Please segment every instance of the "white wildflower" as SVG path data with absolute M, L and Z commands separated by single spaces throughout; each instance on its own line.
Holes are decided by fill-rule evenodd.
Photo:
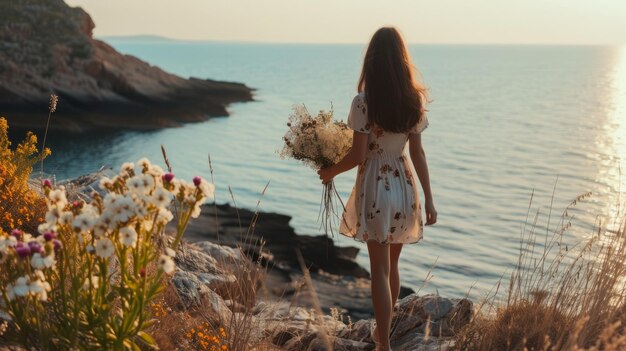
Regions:
M 156 222 L 160 224 L 166 224 L 172 220 L 173 216 L 172 212 L 166 209 L 161 208 L 158 213 L 157 215 Z
M 152 175 L 153 176 L 158 179 L 161 179 L 161 176 L 165 173 L 163 169 L 160 166 L 156 165 L 151 165 L 149 168 L 148 174 Z
M 210 183 L 202 178 L 200 185 L 198 187 L 200 190 L 203 196 L 207 198 L 214 198 L 214 194 L 215 188 L 214 184 Z
M 32 255 L 31 260 L 31 266 L 36 269 L 41 269 L 45 268 L 43 256 L 40 253 L 36 253 Z
M 150 161 L 146 158 L 144 157 L 137 161 L 137 165 L 143 168 L 149 169 L 151 165 Z
M 29 293 L 38 297 L 40 301 L 46 301 L 48 298 L 47 292 L 51 290 L 50 284 L 43 279 L 43 275 L 37 279 L 32 281 L 28 284 L 29 288 Z M 41 271 L 36 271 L 39 272 Z
M 169 206 L 171 202 L 173 197 L 171 193 L 165 189 L 163 188 L 157 188 L 152 195 L 151 202 L 158 208 L 165 208 Z
M 49 268 L 55 265 L 56 261 L 55 260 L 55 255 L 53 250 L 51 253 L 44 257 L 44 266 L 47 268 Z
M 37 241 L 41 242 L 41 240 L 34 237 L 29 233 L 23 232 L 21 241 L 25 242 L 26 243 L 32 241 Z
M 145 231 L 150 232 L 152 230 L 153 226 L 153 220 L 151 219 L 147 219 L 143 221 L 142 224 Z
M 131 193 L 136 194 L 147 194 L 153 189 L 155 184 L 154 179 L 151 175 L 144 174 L 140 174 L 132 177 L 126 182 L 127 187 L 131 190 Z
M 130 174 L 131 170 L 132 172 L 134 168 L 134 164 L 131 162 L 126 162 L 122 164 L 120 168 L 120 175 L 126 174 Z
M 176 251 L 171 248 L 167 247 L 169 248 L 165 248 L 165 253 L 170 257 L 175 257 L 176 255 Z
M 103 204 L 105 208 L 108 208 L 113 206 L 119 199 L 123 198 L 123 195 L 122 195 L 115 193 L 110 193 L 106 194 L 103 200 Z
M 166 274 L 172 273 L 175 269 L 175 264 L 171 257 L 170 257 L 166 255 L 162 255 L 159 257 L 158 264 L 159 268 L 163 270 Z
M 99 181 L 99 187 L 102 189 L 107 189 L 113 186 L 113 180 L 109 178 L 104 176 Z
M 107 258 L 111 256 L 114 252 L 114 248 L 113 244 L 110 239 L 106 238 L 107 237 L 103 237 L 95 241 L 95 249 L 96 255 L 103 258 Z
M 72 227 L 76 232 L 80 232 L 85 233 L 93 229 L 96 223 L 96 219 L 92 213 L 86 212 L 88 213 L 82 213 L 75 217 L 72 223 Z
M 18 278 L 14 285 L 12 286 L 13 294 L 16 296 L 27 296 L 29 293 L 29 280 L 27 276 L 23 276 L 19 278 Z
M 45 222 L 52 224 L 56 224 L 60 218 L 62 213 L 62 210 L 58 207 L 55 205 L 51 205 L 45 215 Z
M 40 270 L 35 270 L 34 272 L 37 278 L 41 280 L 45 280 L 45 276 L 43 272 Z
M 95 217 L 96 217 L 99 215 L 99 211 L 97 207 L 92 205 L 93 204 L 84 204 L 81 210 L 81 213 L 89 214 Z
M 193 194 L 195 193 L 196 187 L 194 184 L 181 179 L 180 178 L 178 182 L 179 184 L 179 192 L 181 192 L 186 196 L 194 196 Z
M 13 247 L 17 242 L 17 239 L 13 236 L 0 236 L 0 253 L 3 253 L 7 251 L 9 247 Z
M 189 194 L 185 196 L 183 200 L 186 204 L 191 205 L 197 204 L 195 203 L 198 202 L 198 201 L 195 195 L 193 194 Z
M 73 221 L 74 217 L 74 214 L 70 211 L 63 211 L 60 215 L 58 222 L 59 224 L 64 225 L 69 224 Z
M 177 178 L 173 178 L 170 183 L 172 187 L 172 189 L 170 190 L 172 194 L 176 196 L 179 192 L 181 190 L 182 184 L 183 181 Z
M 126 185 L 131 192 L 140 194 L 144 192 L 144 183 L 140 177 L 141 176 L 134 176 L 127 180 Z
M 96 221 L 94 228 L 94 236 L 99 237 L 106 235 L 116 224 L 112 213 L 107 210 L 100 215 Z
M 34 253 L 32 257 L 31 258 L 31 266 L 36 269 L 41 269 L 48 268 L 52 267 L 55 263 L 55 259 L 54 252 L 52 252 L 46 256 L 42 256 L 41 253 Z
M 57 231 L 57 227 L 56 225 L 52 223 L 45 222 L 40 224 L 39 223 L 37 230 L 40 234 L 42 234 L 46 232 L 52 231 L 56 232 Z
M 147 192 L 151 191 L 154 187 L 155 185 L 155 181 L 153 176 L 148 174 L 144 174 L 140 175 L 140 177 L 141 181 L 142 180 L 145 191 Z
M 135 214 L 139 217 L 144 217 L 148 216 L 149 212 L 148 209 L 148 205 L 151 201 L 151 197 L 147 195 L 143 194 L 133 194 L 132 197 L 135 203 Z
M 197 202 L 194 206 L 192 211 L 190 215 L 192 219 L 193 218 L 198 218 L 201 213 L 201 208 L 202 202 Z
M 64 208 L 67 204 L 67 200 L 64 188 L 60 187 L 60 188 L 50 191 L 48 198 L 50 200 L 51 204 L 56 206 L 59 208 Z
M 92 276 L 89 278 L 85 278 L 84 284 L 83 285 L 83 289 L 87 290 L 88 289 L 90 288 L 90 284 L 93 289 L 97 289 L 99 286 L 99 277 L 97 276 Z
M 136 205 L 131 197 L 127 196 L 124 196 L 115 201 L 115 205 L 112 207 L 113 215 L 114 213 L 114 218 L 117 222 L 122 223 L 126 222 L 135 215 L 135 211 Z
M 131 227 L 124 227 L 119 230 L 119 239 L 122 244 L 128 247 L 135 247 L 137 241 L 138 235 L 135 229 Z

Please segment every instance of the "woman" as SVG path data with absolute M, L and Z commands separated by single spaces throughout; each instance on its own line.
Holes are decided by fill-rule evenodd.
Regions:
M 425 203 L 426 225 L 436 224 L 437 216 L 432 195 L 426 158 L 421 142 L 421 132 L 429 125 L 425 113 L 426 89 L 416 81 L 414 69 L 404 41 L 398 30 L 392 27 L 385 27 L 378 30 L 371 39 L 366 53 L 358 86 L 358 95 L 354 97 L 348 119 L 348 125 L 353 131 L 353 144 L 349 153 L 339 163 L 318 172 L 324 184 L 341 173 L 359 165 L 356 181 L 341 220 L 340 233 L 367 244 L 371 268 L 371 292 L 376 322 L 372 332 L 372 338 L 377 345 L 377 350 L 390 351 L 389 337 L 393 308 L 398 298 L 400 287 L 398 261 L 403 244 L 417 243 L 422 237 L 423 228 L 420 202 L 412 170 L 403 151 L 408 141 L 410 156 L 424 193 Z

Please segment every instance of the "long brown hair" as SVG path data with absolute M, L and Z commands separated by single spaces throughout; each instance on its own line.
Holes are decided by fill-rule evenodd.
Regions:
M 371 39 L 365 55 L 361 74 L 358 85 L 358 91 L 365 93 L 369 122 L 377 125 L 387 131 L 399 133 L 407 132 L 420 121 L 425 112 L 424 105 L 427 100 L 426 88 L 415 79 L 416 70 L 412 64 L 411 59 L 402 36 L 395 27 L 383 27 L 376 31 Z

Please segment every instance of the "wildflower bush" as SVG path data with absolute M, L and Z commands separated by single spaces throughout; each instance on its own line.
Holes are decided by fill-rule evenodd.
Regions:
M 146 331 L 154 322 L 151 315 L 151 304 L 164 290 L 164 275 L 175 271 L 174 257 L 189 219 L 199 216 L 201 206 L 208 197 L 213 197 L 214 186 L 198 176 L 191 183 L 179 179 L 143 158 L 136 165 L 129 163 L 122 165 L 119 174 L 112 178 L 103 177 L 99 182 L 103 193 L 93 192 L 88 200 L 69 201 L 63 187 L 54 188 L 48 180 L 43 180 L 47 209 L 44 222 L 38 226 L 37 236 L 18 229 L 0 233 L 0 313 L 10 320 L 11 336 L 21 345 L 38 349 L 75 349 L 138 350 L 149 346 L 156 347 L 155 341 Z M 175 217 L 177 221 L 176 234 L 170 245 L 165 236 L 165 225 Z
M 50 154 L 50 149 L 45 149 L 40 154 L 37 150 L 37 136 L 28 131 L 25 139 L 12 151 L 8 135 L 8 126 L 6 118 L 0 118 L 0 231 L 9 232 L 14 228 L 18 227 L 33 231 L 42 222 L 45 211 L 45 201 L 38 193 L 29 187 L 28 182 L 32 171 L 33 165 L 42 160 Z

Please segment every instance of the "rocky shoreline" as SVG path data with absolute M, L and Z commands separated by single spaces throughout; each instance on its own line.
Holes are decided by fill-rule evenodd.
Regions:
M 210 314 L 222 323 L 236 315 L 252 311 L 252 318 L 264 321 L 259 338 L 268 338 L 283 350 L 301 351 L 308 350 L 329 350 L 326 342 L 330 342 L 333 350 L 370 350 L 374 347 L 369 330 L 374 317 L 371 302 L 369 272 L 354 261 L 359 249 L 355 247 L 338 247 L 326 235 L 310 236 L 297 234 L 289 224 L 290 216 L 272 213 L 258 213 L 225 205 L 208 204 L 203 206 L 201 216 L 190 223 L 185 234 L 186 244 L 177 262 L 179 269 L 172 282 L 184 300 L 201 304 L 203 293 L 207 296 L 214 311 Z M 450 299 L 432 294 L 421 296 L 402 286 L 399 300 L 394 307 L 391 340 L 393 350 L 449 350 L 453 345 L 453 337 L 473 316 L 473 303 L 466 299 Z M 245 266 L 252 262 L 259 262 L 267 269 L 254 300 L 245 306 L 233 302 L 230 293 L 220 295 L 220 291 L 231 291 L 224 286 L 240 284 L 227 273 L 221 273 L 210 262 L 214 259 L 223 262 L 225 257 L 236 266 Z M 296 257 L 299 250 L 308 269 L 314 292 L 304 283 L 302 270 Z M 313 312 L 317 300 L 323 314 L 321 318 Z
M 83 9 L 70 7 L 62 0 L 26 0 L 22 1 L 4 1 L 0 3 L 0 19 L 3 23 L 0 27 L 0 115 L 6 116 L 12 128 L 37 130 L 45 128 L 50 94 L 59 95 L 57 112 L 50 129 L 71 132 L 80 132 L 92 130 L 119 129 L 149 130 L 177 126 L 183 123 L 202 121 L 215 116 L 228 116 L 226 105 L 235 102 L 252 101 L 252 90 L 243 84 L 195 78 L 188 79 L 168 73 L 133 56 L 121 54 L 104 42 L 93 38 L 94 21 Z
M 178 298 L 184 305 L 183 309 L 193 311 L 197 307 L 212 325 L 224 325 L 240 323 L 249 329 L 249 341 L 253 343 L 269 342 L 277 348 L 257 347 L 250 350 L 263 350 L 276 349 L 292 351 L 324 350 L 347 351 L 359 351 L 372 350 L 374 345 L 371 336 L 372 318 L 349 318 L 335 311 L 324 312 L 320 315 L 301 301 L 296 302 L 283 299 L 268 299 L 258 293 L 254 299 L 246 299 L 246 293 L 234 297 L 232 291 L 241 291 L 243 275 L 231 273 L 236 270 L 249 272 L 254 263 L 238 250 L 206 241 L 201 241 L 194 243 L 185 243 L 176 258 L 177 270 L 172 280 Z M 473 311 L 472 302 L 466 299 L 449 299 L 431 294 L 422 296 L 412 293 L 399 300 L 394 308 L 391 336 L 392 350 L 446 351 L 454 347 L 454 334 L 470 321 Z M 349 294 L 350 288 L 345 286 L 339 295 Z M 228 261 L 229 265 L 219 264 Z
M 355 261 L 359 248 L 335 246 L 333 240 L 323 235 L 314 236 L 297 234 L 289 222 L 291 218 L 285 215 L 273 213 L 257 213 L 244 209 L 237 209 L 227 204 L 221 205 L 208 204 L 203 206 L 202 213 L 199 218 L 191 221 L 185 234 L 185 239 L 192 243 L 206 241 L 230 247 L 240 247 L 253 260 L 259 260 L 269 269 L 265 283 L 270 294 L 265 298 L 280 299 L 295 299 L 298 305 L 312 307 L 312 296 L 306 290 L 296 293 L 302 281 L 303 275 L 297 256 L 299 251 L 309 272 L 323 311 L 328 313 L 333 307 L 355 319 L 369 318 L 373 315 L 370 295 L 369 272 Z M 410 295 L 414 290 L 401 286 L 400 298 Z M 262 239 L 264 244 L 260 245 Z

